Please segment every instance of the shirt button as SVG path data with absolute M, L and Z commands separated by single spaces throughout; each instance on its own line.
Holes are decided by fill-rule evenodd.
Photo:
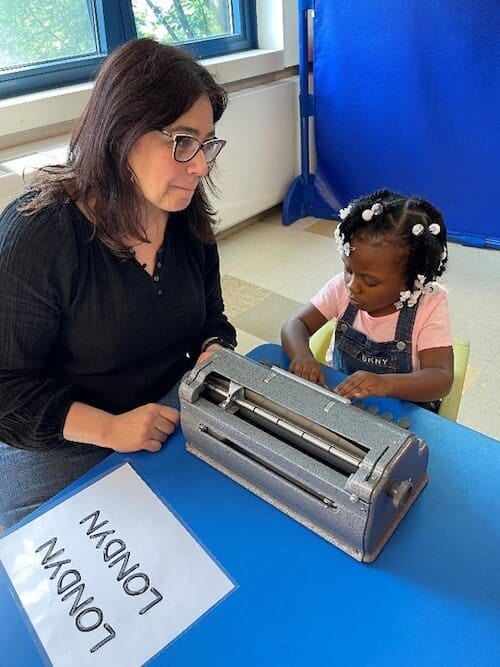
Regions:
M 157 295 L 160 296 L 164 293 L 163 292 L 160 288 L 157 292 Z
M 160 278 L 159 277 L 158 275 L 155 275 L 153 278 L 154 281 L 157 282 L 158 282 Z
M 157 262 L 157 268 L 161 268 L 162 265 L 161 262 Z
M 400 351 L 401 351 L 405 350 L 406 346 L 406 343 L 403 341 L 398 341 L 396 344 L 396 348 Z

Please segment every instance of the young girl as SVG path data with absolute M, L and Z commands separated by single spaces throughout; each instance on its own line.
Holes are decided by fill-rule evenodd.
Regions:
M 290 370 L 310 381 L 324 384 L 324 376 L 308 345 L 309 337 L 330 319 L 337 318 L 336 329 L 326 357 L 327 364 L 349 376 L 333 390 L 344 397 L 360 399 L 369 396 L 388 396 L 412 401 L 435 411 L 439 408 L 440 399 L 450 391 L 453 380 L 453 354 L 446 292 L 434 280 L 444 272 L 447 260 L 446 229 L 442 215 L 429 202 L 417 197 L 408 198 L 388 190 L 382 190 L 355 200 L 339 213 L 341 220 L 335 232 L 336 245 L 342 256 L 344 271 L 333 278 L 282 327 L 282 344 L 291 361 Z

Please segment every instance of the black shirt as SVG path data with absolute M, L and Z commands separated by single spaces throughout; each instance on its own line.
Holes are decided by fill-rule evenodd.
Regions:
M 92 225 L 73 203 L 60 203 L 28 217 L 16 211 L 22 197 L 9 205 L 0 216 L 0 441 L 25 449 L 45 449 L 60 441 L 67 412 L 75 400 L 118 414 L 160 399 L 195 361 L 203 341 L 217 335 L 235 344 L 235 331 L 225 316 L 220 284 L 218 251 L 215 244 L 203 244 L 190 232 L 183 212 L 170 215 L 153 277 L 133 258 L 124 260 L 113 254 L 106 245 L 92 236 Z

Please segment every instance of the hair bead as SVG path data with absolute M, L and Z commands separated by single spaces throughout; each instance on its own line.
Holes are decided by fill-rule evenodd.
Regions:
M 379 215 L 384 211 L 383 206 L 380 202 L 376 202 L 376 203 L 372 205 L 370 209 L 363 210 L 362 215 L 363 220 L 368 221 L 372 220 L 374 215 Z

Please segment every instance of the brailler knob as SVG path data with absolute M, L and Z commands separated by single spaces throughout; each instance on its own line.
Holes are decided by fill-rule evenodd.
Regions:
M 392 497 L 393 506 L 397 509 L 408 500 L 410 494 L 413 486 L 412 482 L 405 480 L 400 482 L 393 482 L 388 490 L 388 495 Z
M 407 429 L 410 427 L 410 421 L 409 419 L 405 417 L 401 417 L 398 421 L 398 425 L 402 428 Z

